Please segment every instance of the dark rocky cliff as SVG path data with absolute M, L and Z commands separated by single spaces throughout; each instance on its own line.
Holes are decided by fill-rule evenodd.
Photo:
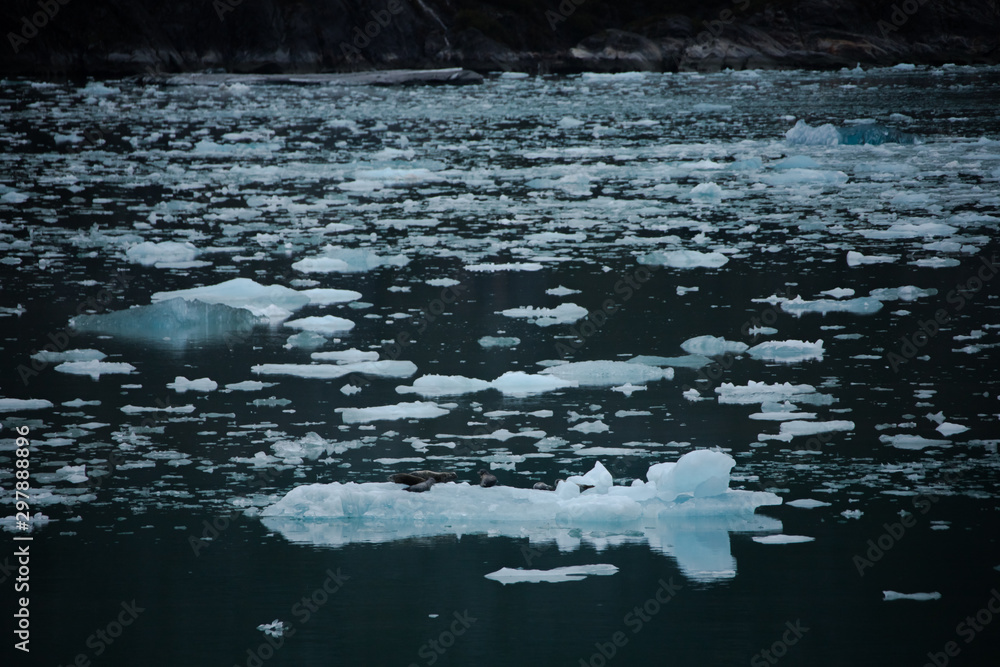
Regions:
M 997 63 L 1000 59 L 1000 3 L 995 0 L 946 2 L 937 0 L 723 0 L 660 2 L 636 0 L 328 0 L 209 0 L 165 2 L 157 0 L 5 0 L 0 7 L 3 43 L 0 47 L 0 73 L 40 76 L 112 75 L 214 70 L 241 72 L 308 72 L 460 66 L 481 71 L 510 70 L 532 72 L 655 70 L 667 71 L 759 67 L 839 68 L 843 66 L 911 63 Z

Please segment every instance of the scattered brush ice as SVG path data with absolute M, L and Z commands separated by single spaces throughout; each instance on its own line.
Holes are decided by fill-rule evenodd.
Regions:
M 483 336 L 478 341 L 479 345 L 485 348 L 504 348 L 515 347 L 521 343 L 520 338 L 514 337 L 503 337 Z
M 918 259 L 911 263 L 912 265 L 924 268 L 946 268 L 960 265 L 960 261 L 954 258 L 932 257 L 934 258 L 924 258 Z
M 835 299 L 841 299 L 845 297 L 853 296 L 855 294 L 855 290 L 851 288 L 835 288 L 829 290 L 821 291 L 820 293 L 831 297 Z
M 883 593 L 883 601 L 909 600 L 916 601 L 929 601 L 941 599 L 942 596 L 940 592 L 899 593 L 895 591 L 885 590 Z
M 449 278 L 440 278 L 436 279 L 430 279 L 425 281 L 425 283 L 431 286 L 438 287 L 445 287 L 454 286 L 460 284 L 460 281 L 455 279 Z
M 775 534 L 777 535 L 758 536 L 752 537 L 753 541 L 763 544 L 790 544 L 810 542 L 815 540 L 815 538 L 801 535 L 795 535 Z
M 727 354 L 741 354 L 747 351 L 749 347 L 747 344 L 735 341 L 729 341 L 723 338 L 709 335 L 703 335 L 686 340 L 681 344 L 681 348 L 690 354 L 695 354 L 708 357 L 715 356 L 721 356 Z
M 904 434 L 896 435 L 883 435 L 879 437 L 880 441 L 897 448 L 911 450 L 921 450 L 930 446 L 951 447 L 951 441 L 938 439 L 929 439 L 918 435 Z
M 812 509 L 831 505 L 831 503 L 821 501 L 809 498 L 805 498 L 801 499 L 797 499 L 792 501 L 786 501 L 784 504 L 788 506 L 805 509 Z
M 43 399 L 27 399 L 5 398 L 0 398 L 0 412 L 15 412 L 27 410 L 45 409 L 54 407 L 54 404 L 47 400 Z
M 383 266 L 406 266 L 410 260 L 403 255 L 385 256 L 380 256 L 368 248 L 345 248 L 341 246 L 326 246 L 320 256 L 303 259 L 292 264 L 292 268 L 305 273 L 350 273 L 367 272 Z
M 108 334 L 129 338 L 165 340 L 181 343 L 190 338 L 211 338 L 224 337 L 231 334 L 245 335 L 258 325 L 266 321 L 241 308 L 234 308 L 227 305 L 173 298 L 148 305 L 97 315 L 80 315 L 70 319 L 70 325 L 79 332 Z
M 567 430 L 574 431 L 586 434 L 603 433 L 610 431 L 610 427 L 602 421 L 599 420 L 591 422 L 582 422 L 571 427 Z
M 848 180 L 847 174 L 841 171 L 794 168 L 790 168 L 776 173 L 759 175 L 759 180 L 774 186 L 828 185 L 833 186 L 840 186 L 846 184 Z
M 256 365 L 251 368 L 252 373 L 264 375 L 286 375 L 316 379 L 335 379 L 353 373 L 392 378 L 403 378 L 412 376 L 418 369 L 413 362 L 405 360 L 381 360 L 341 364 L 287 364 L 273 363 Z
M 674 378 L 673 368 L 661 368 L 618 361 L 585 361 L 568 363 L 544 369 L 541 374 L 554 376 L 561 379 L 577 383 L 581 386 L 609 386 L 627 384 L 644 384 L 651 381 Z
M 810 421 L 795 420 L 791 421 L 783 421 L 780 425 L 780 433 L 784 435 L 798 436 L 811 435 L 822 433 L 841 431 L 849 431 L 854 430 L 855 426 L 854 422 L 843 420 L 819 421 Z
M 772 168 L 777 170 L 792 169 L 817 169 L 823 166 L 812 158 L 805 155 L 793 155 L 770 164 Z
M 218 383 L 207 377 L 193 380 L 189 380 L 182 376 L 176 376 L 174 381 L 165 385 L 169 388 L 173 389 L 179 393 L 183 393 L 187 391 L 212 392 L 218 388 Z
M 71 466 L 67 465 L 62 467 L 51 473 L 36 473 L 35 478 L 43 484 L 51 484 L 62 481 L 72 484 L 80 484 L 85 483 L 88 479 L 85 465 Z
M 580 290 L 576 290 L 565 287 L 561 285 L 555 288 L 551 288 L 546 290 L 546 294 L 559 297 L 566 296 L 573 294 L 580 293 Z
M 965 426 L 947 422 L 943 422 L 935 429 L 945 437 L 965 432 L 969 430 L 969 428 Z
M 508 317 L 526 319 L 532 323 L 542 327 L 564 324 L 571 324 L 587 316 L 588 312 L 584 307 L 571 303 L 564 303 L 554 308 L 526 307 L 505 309 L 499 313 Z
M 754 359 L 784 363 L 794 363 L 809 360 L 823 360 L 823 343 L 821 339 L 811 343 L 798 340 L 776 341 L 770 341 L 759 344 L 749 349 L 748 354 Z
M 23 528 L 19 525 L 24 521 L 15 515 L 13 516 L 0 518 L 0 526 L 4 530 L 10 532 L 23 532 Z M 36 528 L 42 528 L 50 522 L 50 518 L 38 511 L 35 515 L 29 516 L 27 522 L 29 531 L 33 531 Z M 33 499 L 37 505 L 40 493 L 36 491 L 33 494 Z
M 703 252 L 687 250 L 672 250 L 668 251 L 654 251 L 638 257 L 638 263 L 646 265 L 666 266 L 673 268 L 718 268 L 726 264 L 730 260 L 724 255 L 717 252 Z
M 122 362 L 107 362 L 96 360 L 89 361 L 79 361 L 63 362 L 55 367 L 56 371 L 69 374 L 84 375 L 88 375 L 95 380 L 99 379 L 101 375 L 110 374 L 129 374 L 136 370 L 134 366 L 128 363 Z
M 226 384 L 225 388 L 231 391 L 259 391 L 268 387 L 274 386 L 277 383 L 270 383 L 259 381 L 248 380 L 242 382 Z
M 915 136 L 896 129 L 873 123 L 865 123 L 839 128 L 829 123 L 817 126 L 811 126 L 803 120 L 799 120 L 794 127 L 786 131 L 786 139 L 790 144 L 809 145 L 824 145 L 828 146 L 843 145 L 880 145 L 886 143 L 915 144 Z
M 839 144 L 840 140 L 840 136 L 836 127 L 829 123 L 821 125 L 815 127 L 811 126 L 803 120 L 798 120 L 798 122 L 790 129 L 785 133 L 787 143 L 803 145 L 822 145 L 833 146 Z
M 799 296 L 794 299 L 781 302 L 780 307 L 786 312 L 799 317 L 806 313 L 816 313 L 825 314 L 831 312 L 847 312 L 859 314 L 871 314 L 877 312 L 883 308 L 882 301 L 872 297 L 860 297 L 844 300 L 824 300 L 806 301 Z
M 469 271 L 487 273 L 510 271 L 526 271 L 531 272 L 538 271 L 544 268 L 542 264 L 527 262 L 517 262 L 513 263 L 504 263 L 500 264 L 494 263 L 487 263 L 467 265 L 465 269 Z
M 149 412 L 157 412 L 187 414 L 195 411 L 194 405 L 173 406 L 153 407 L 126 405 L 119 409 L 126 414 L 139 414 Z
M 348 319 L 326 314 L 325 316 L 312 316 L 284 322 L 284 326 L 323 335 L 332 335 L 350 331 L 355 327 L 355 323 Z
M 613 387 L 610 390 L 619 392 L 625 395 L 625 397 L 630 397 L 634 393 L 638 391 L 643 391 L 647 390 L 647 387 L 643 385 L 634 385 L 630 383 L 626 383 L 622 385 Z
M 370 438 L 342 442 L 328 441 L 313 431 L 296 440 L 281 440 L 271 445 L 274 455 L 286 464 L 297 465 L 306 460 L 315 460 L 322 456 L 340 455 L 348 451 L 375 444 L 375 438 Z
M 266 635 L 277 638 L 283 637 L 285 630 L 284 623 L 280 620 L 276 619 L 270 623 L 262 624 L 257 626 L 257 629 L 261 631 Z
M 422 419 L 435 418 L 449 413 L 451 411 L 432 402 L 412 402 L 392 405 L 378 406 L 363 408 L 338 408 L 334 411 L 341 413 L 345 424 L 356 423 L 369 423 L 375 421 L 388 421 L 408 419 Z
M 43 350 L 31 355 L 31 358 L 43 362 L 50 363 L 54 363 L 74 361 L 99 361 L 104 359 L 107 355 L 97 350 L 91 349 L 72 349 L 74 350 L 56 351 Z
M 131 246 L 125 251 L 126 257 L 130 262 L 147 266 L 156 266 L 187 263 L 194 261 L 200 251 L 190 242 L 180 242 L 166 241 L 161 243 L 149 242 L 141 242 Z
M 589 576 L 606 576 L 615 574 L 619 570 L 616 566 L 608 564 L 595 564 L 591 565 L 559 567 L 547 570 L 530 570 L 505 568 L 486 574 L 485 578 L 497 581 L 504 585 L 518 583 L 537 583 L 541 582 L 556 583 L 581 580 Z
M 364 361 L 377 361 L 380 354 L 376 351 L 363 351 L 355 348 L 351 348 L 346 350 L 314 352 L 310 355 L 313 360 L 320 361 L 333 361 L 339 364 L 363 362 Z

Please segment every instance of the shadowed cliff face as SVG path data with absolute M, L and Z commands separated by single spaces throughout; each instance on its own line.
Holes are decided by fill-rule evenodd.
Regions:
M 470 69 L 546 72 L 651 70 L 660 71 L 790 67 L 824 68 L 905 62 L 936 64 L 997 62 L 1000 58 L 1000 3 L 995 1 L 877 0 L 794 0 L 786 1 L 734 0 L 668 3 L 621 0 L 495 0 L 486 3 L 467 0 L 204 0 L 163 3 L 150 0 L 7 0 L 0 9 L 3 42 L 0 46 L 0 72 L 38 76 L 139 74 L 211 70 L 269 73 L 465 66 Z

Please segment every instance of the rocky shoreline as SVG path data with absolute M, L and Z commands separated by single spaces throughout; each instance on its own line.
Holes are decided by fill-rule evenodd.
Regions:
M 158 78 L 177 73 L 301 74 L 384 70 L 461 68 L 475 72 L 514 71 L 534 74 L 639 71 L 717 71 L 723 69 L 831 69 L 899 64 L 994 64 L 1000 62 L 1000 2 L 912 0 L 879 1 L 833 0 L 675 2 L 669 12 L 653 1 L 554 0 L 533 4 L 504 0 L 489 4 L 450 0 L 367 0 L 289 3 L 278 0 L 215 0 L 157 3 L 150 0 L 8 0 L 0 10 L 5 44 L 0 45 L 0 75 L 54 77 L 146 75 Z

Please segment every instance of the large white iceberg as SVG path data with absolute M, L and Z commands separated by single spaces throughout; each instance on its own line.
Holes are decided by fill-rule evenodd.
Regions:
M 180 343 L 190 338 L 210 338 L 230 335 L 245 336 L 257 325 L 265 322 L 244 308 L 234 308 L 227 305 L 186 300 L 182 298 L 173 298 L 168 300 L 109 313 L 77 316 L 70 320 L 70 325 L 78 332 L 109 334 L 129 338 L 169 340 L 175 343 Z
M 291 541 L 313 545 L 340 546 L 356 542 L 379 543 L 424 536 L 479 534 L 528 539 L 532 544 L 555 542 L 562 551 L 574 550 L 586 542 L 598 550 L 629 542 L 648 543 L 653 550 L 676 558 L 684 575 L 703 582 L 735 577 L 736 564 L 730 550 L 728 532 L 775 532 L 781 529 L 780 521 L 755 514 L 756 507 L 781 504 L 781 499 L 773 493 L 728 489 L 729 473 L 735 462 L 728 454 L 710 450 L 698 450 L 684 455 L 676 462 L 651 465 L 646 481 L 636 480 L 629 486 L 612 485 L 610 473 L 599 463 L 585 475 L 570 478 L 554 492 L 504 486 L 485 488 L 465 482 L 436 484 L 426 493 L 404 493 L 401 485 L 386 482 L 310 484 L 297 487 L 259 513 L 265 525 Z M 595 485 L 584 492 L 572 481 Z

